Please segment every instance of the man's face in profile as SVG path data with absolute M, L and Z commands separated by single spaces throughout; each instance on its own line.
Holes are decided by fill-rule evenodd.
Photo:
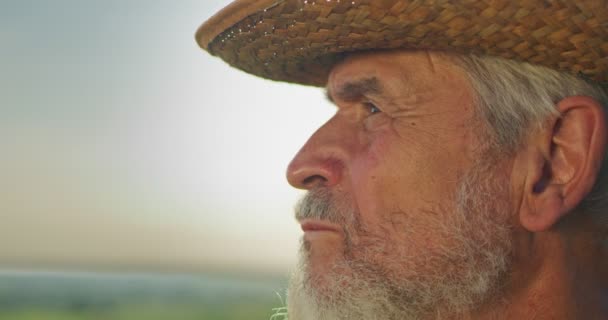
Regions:
M 509 196 L 508 162 L 499 157 L 483 143 L 483 129 L 476 118 L 473 92 L 465 75 L 448 57 L 424 52 L 386 52 L 351 56 L 333 68 L 327 84 L 328 96 L 337 107 L 337 114 L 314 134 L 294 159 L 287 172 L 291 185 L 310 191 L 295 211 L 304 231 L 299 271 L 293 277 L 289 295 L 290 319 L 390 319 L 417 318 L 431 311 L 464 309 L 492 297 L 506 280 L 506 271 L 510 262 L 510 237 L 509 216 L 512 205 Z

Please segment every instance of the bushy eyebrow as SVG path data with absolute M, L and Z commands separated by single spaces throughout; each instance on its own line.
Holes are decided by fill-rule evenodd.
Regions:
M 335 99 L 350 102 L 355 101 L 366 95 L 378 95 L 382 93 L 382 88 L 379 80 L 375 77 L 371 77 L 369 78 L 365 78 L 350 82 L 347 82 L 342 85 L 334 92 L 327 89 L 326 93 L 326 97 L 330 102 L 335 103 Z

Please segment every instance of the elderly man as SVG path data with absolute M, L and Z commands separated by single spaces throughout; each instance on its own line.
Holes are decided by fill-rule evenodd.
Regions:
M 608 319 L 608 164 L 605 158 L 607 132 L 606 121 L 608 65 L 608 5 L 605 1 L 537 0 L 494 1 L 332 0 L 238 0 L 205 23 L 196 34 L 200 46 L 240 69 L 268 79 L 326 87 L 328 97 L 337 107 L 336 114 L 311 137 L 289 166 L 287 176 L 293 187 L 309 190 L 295 212 L 304 232 L 299 268 L 293 277 L 288 294 L 289 320 L 312 319 Z

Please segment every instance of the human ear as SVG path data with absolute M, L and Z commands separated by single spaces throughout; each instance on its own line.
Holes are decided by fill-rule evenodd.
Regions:
M 527 175 L 524 192 L 524 200 L 526 205 L 520 211 L 520 223 L 526 229 L 532 232 L 546 231 L 553 226 L 563 217 L 576 208 L 591 190 L 595 182 L 604 156 L 607 138 L 606 120 L 604 110 L 599 102 L 589 97 L 573 96 L 562 99 L 556 106 L 561 116 L 552 118 L 536 137 L 529 140 L 532 145 L 532 151 L 527 153 Z

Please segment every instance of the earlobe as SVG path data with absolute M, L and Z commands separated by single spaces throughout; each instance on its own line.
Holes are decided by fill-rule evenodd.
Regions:
M 527 175 L 524 193 L 524 202 L 520 211 L 520 221 L 523 227 L 532 232 L 547 231 L 566 215 L 573 211 L 591 190 L 595 182 L 605 150 L 606 138 L 606 123 L 604 111 L 597 101 L 588 97 L 575 96 L 566 98 L 559 102 L 557 106 L 560 116 L 553 119 L 528 142 L 532 144 L 527 147 L 526 166 Z

